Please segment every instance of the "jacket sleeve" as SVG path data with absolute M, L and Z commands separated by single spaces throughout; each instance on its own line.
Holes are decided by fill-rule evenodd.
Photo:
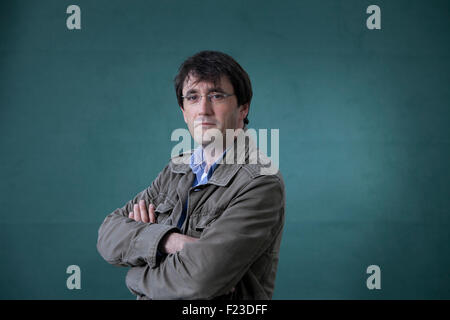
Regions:
M 147 265 L 131 268 L 128 273 L 126 281 L 129 289 L 132 293 L 154 299 L 210 299 L 228 293 L 240 280 L 253 263 L 269 246 L 284 224 L 284 186 L 281 180 L 276 175 L 258 176 L 244 187 L 218 219 L 206 228 L 198 241 L 191 243 L 186 243 L 182 250 L 174 254 L 168 254 L 157 268 Z
M 122 266 L 134 266 L 145 265 L 156 266 L 157 262 L 157 250 L 160 239 L 168 232 L 179 229 L 167 225 L 138 222 L 128 217 L 128 213 L 132 211 L 134 204 L 138 203 L 141 199 L 145 200 L 147 207 L 151 203 L 155 204 L 160 191 L 160 180 L 164 173 L 164 169 L 151 185 L 137 195 L 124 206 L 115 210 L 105 218 L 98 232 L 97 249 L 101 256 L 110 264 Z

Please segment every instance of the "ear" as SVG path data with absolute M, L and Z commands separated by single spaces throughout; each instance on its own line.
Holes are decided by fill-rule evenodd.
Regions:
M 242 105 L 239 107 L 240 111 L 239 109 L 240 114 L 239 119 L 241 121 L 243 121 L 248 114 L 249 110 L 249 103 Z

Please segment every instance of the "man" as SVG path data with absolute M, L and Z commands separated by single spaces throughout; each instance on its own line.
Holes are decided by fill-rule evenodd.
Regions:
M 262 159 L 268 160 L 260 151 L 256 151 L 258 161 L 248 161 L 255 158 L 255 151 L 245 134 L 252 93 L 251 85 L 248 75 L 234 59 L 224 53 L 212 51 L 203 51 L 186 60 L 181 66 L 175 81 L 175 88 L 180 109 L 191 134 L 199 146 L 196 150 L 174 157 L 148 188 L 142 191 L 133 199 L 107 216 L 99 230 L 97 248 L 102 257 L 111 264 L 131 267 L 126 278 L 126 283 L 131 292 L 141 299 L 270 299 L 273 293 L 284 219 L 285 197 L 283 180 L 279 171 L 264 175 Z M 236 133 L 231 138 L 226 135 L 227 130 Z

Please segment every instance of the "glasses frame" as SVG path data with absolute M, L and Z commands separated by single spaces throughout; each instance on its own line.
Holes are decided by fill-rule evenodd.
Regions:
M 191 95 L 193 95 L 195 94 L 200 96 L 200 98 L 198 102 L 192 103 L 187 102 L 188 105 L 196 105 L 200 103 L 202 98 L 206 96 L 207 97 L 209 102 L 213 104 L 214 104 L 211 99 L 212 96 L 217 95 L 219 94 L 224 96 L 224 100 L 225 99 L 231 96 L 233 96 L 236 94 L 230 94 L 221 92 L 217 92 L 215 93 L 210 93 L 206 95 L 202 95 L 195 93 L 185 96 L 182 95 L 181 97 L 184 99 L 185 99 Z

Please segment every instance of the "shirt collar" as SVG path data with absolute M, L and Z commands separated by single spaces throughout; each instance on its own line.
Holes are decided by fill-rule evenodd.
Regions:
M 201 176 L 205 171 L 206 165 L 206 161 L 204 155 L 204 151 L 201 145 L 199 147 L 195 149 L 190 158 L 190 167 L 192 170 L 194 174 L 199 175 Z M 218 165 L 220 161 L 225 155 L 228 149 L 223 152 L 221 156 L 216 159 L 216 160 L 211 166 L 208 171 L 208 180 Z

